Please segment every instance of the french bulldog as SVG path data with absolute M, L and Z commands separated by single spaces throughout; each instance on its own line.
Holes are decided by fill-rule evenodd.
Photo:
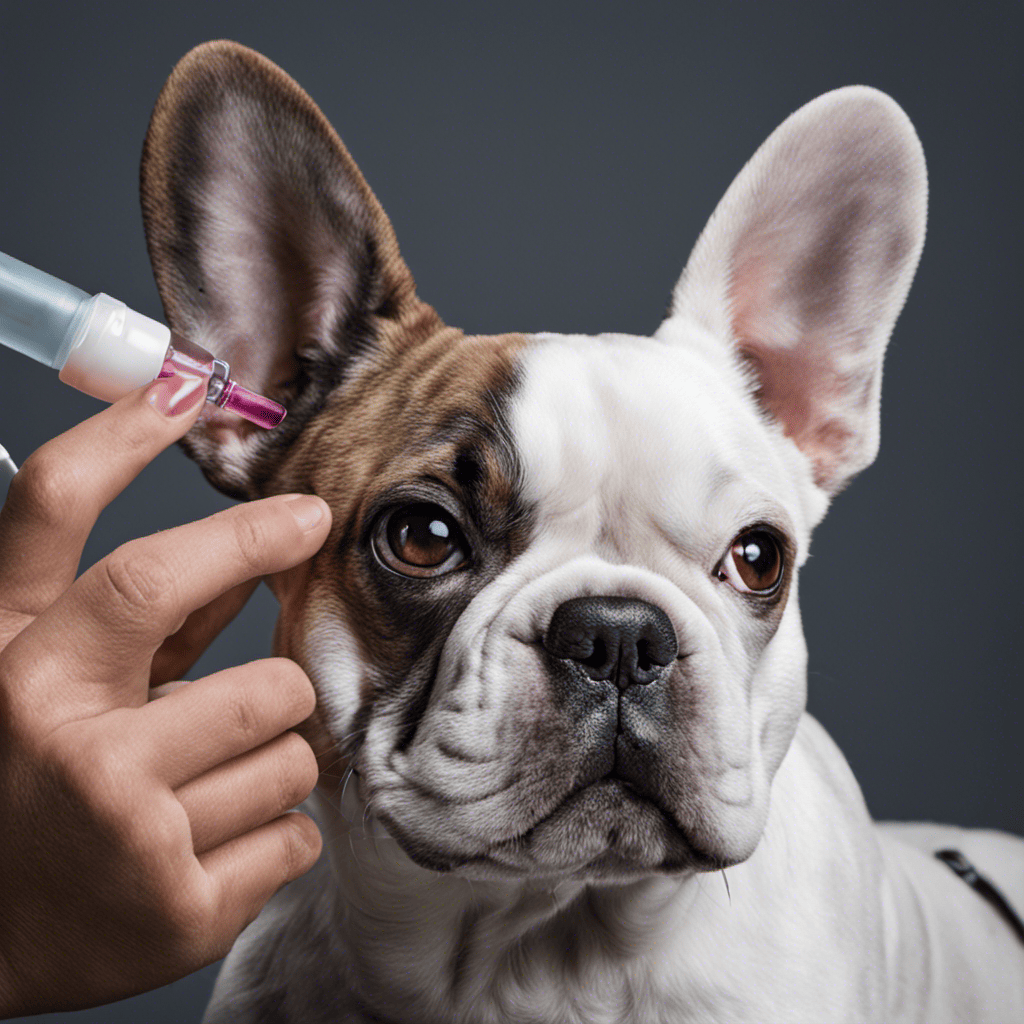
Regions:
M 313 561 L 272 580 L 281 608 L 273 650 L 300 663 L 315 684 L 319 708 L 303 728 L 321 762 L 321 783 L 310 803 L 326 841 L 314 871 L 282 890 L 240 937 L 221 972 L 206 1019 L 212 1022 L 555 1024 L 727 1022 L 1024 1022 L 1024 946 L 1000 911 L 933 855 L 957 849 L 1011 906 L 1024 907 L 1024 841 L 998 832 L 872 822 L 845 758 L 806 709 L 806 652 L 796 591 L 812 532 L 831 500 L 877 454 L 882 354 L 914 275 L 926 230 L 926 163 L 910 120 L 890 97 L 868 87 L 841 88 L 806 104 L 770 135 L 729 188 L 697 242 L 655 335 L 464 334 L 418 298 L 386 214 L 319 108 L 280 68 L 240 45 L 215 41 L 191 51 L 174 70 L 157 103 L 143 152 L 142 199 L 149 248 L 170 325 L 229 361 L 236 379 L 288 406 L 284 425 L 267 434 L 211 408 L 185 442 L 213 485 L 240 499 L 301 490 L 321 495 L 333 509 L 332 535 Z

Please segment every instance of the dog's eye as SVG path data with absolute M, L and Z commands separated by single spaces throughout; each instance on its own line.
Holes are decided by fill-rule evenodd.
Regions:
M 416 503 L 396 509 L 385 517 L 377 531 L 375 546 L 380 559 L 391 569 L 406 576 L 423 577 L 436 576 L 454 569 L 465 560 L 466 547 L 461 531 L 453 517 L 440 506 L 429 503 Z
M 743 593 L 768 594 L 775 590 L 782 578 L 783 557 L 779 542 L 766 530 L 751 530 L 740 535 L 734 540 L 717 570 L 717 575 L 720 580 L 728 581 L 734 588 Z

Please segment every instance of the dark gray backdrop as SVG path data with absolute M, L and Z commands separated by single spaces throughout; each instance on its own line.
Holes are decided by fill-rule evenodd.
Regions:
M 391 216 L 421 294 L 450 322 L 471 331 L 652 331 L 691 246 L 722 192 L 756 146 L 792 110 L 831 87 L 864 82 L 888 91 L 905 107 L 922 137 L 931 176 L 929 236 L 918 276 L 887 357 L 880 460 L 839 499 L 818 533 L 801 584 L 811 661 L 811 705 L 849 758 L 876 817 L 932 819 L 1024 831 L 1021 674 L 1018 666 L 1024 545 L 1020 528 L 1021 83 L 1019 57 L 1024 9 L 1019 3 L 985 5 L 754 3 L 349 4 L 340 2 L 116 4 L 3 3 L 0 15 L 0 249 L 91 291 L 105 290 L 154 317 L 161 313 L 145 250 L 137 194 L 138 158 L 152 105 L 171 66 L 192 44 L 230 37 L 264 52 L 302 83 L 334 123 Z M 130 537 L 199 517 L 226 505 L 176 448 L 160 457 L 102 518 L 87 550 L 87 564 Z M 59 384 L 52 372 L 0 351 L 0 440 L 17 459 L 95 410 L 98 404 Z M 52 1020 L 163 1022 L 197 1021 L 214 976 L 211 969 L 138 1000 Z M 263 591 L 197 667 L 200 674 L 267 653 L 275 603 Z

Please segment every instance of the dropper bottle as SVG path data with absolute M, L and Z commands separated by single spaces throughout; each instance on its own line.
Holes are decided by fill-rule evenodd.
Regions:
M 206 384 L 208 401 L 266 429 L 278 426 L 287 414 L 284 407 L 231 381 L 229 365 L 193 342 L 174 334 L 164 325 L 128 308 L 124 303 L 103 293 L 92 295 L 0 252 L 0 344 L 22 353 L 58 371 L 60 380 L 87 394 L 111 403 L 157 378 L 178 374 Z

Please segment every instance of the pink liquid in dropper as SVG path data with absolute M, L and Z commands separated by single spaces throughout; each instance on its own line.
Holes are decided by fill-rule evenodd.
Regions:
M 255 393 L 229 379 L 226 384 L 221 397 L 217 402 L 220 407 L 228 410 L 265 429 L 271 429 L 279 425 L 286 417 L 286 409 L 277 402 Z

